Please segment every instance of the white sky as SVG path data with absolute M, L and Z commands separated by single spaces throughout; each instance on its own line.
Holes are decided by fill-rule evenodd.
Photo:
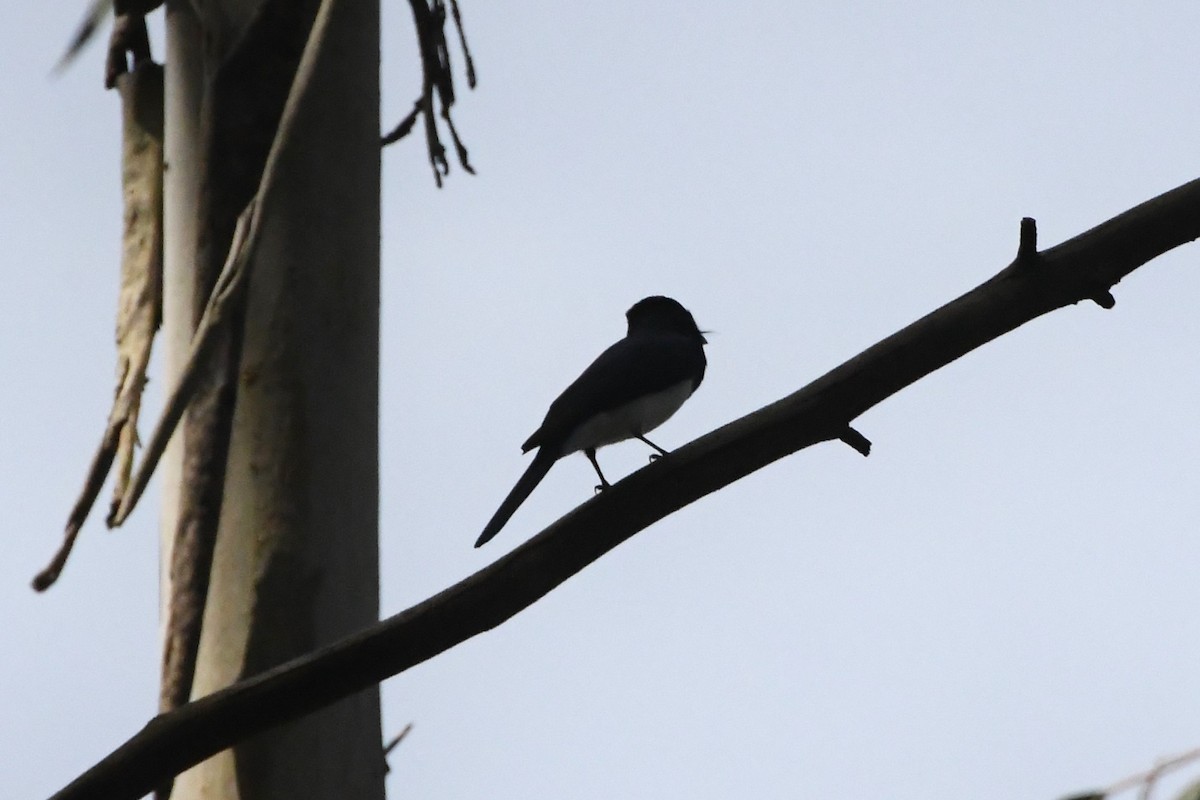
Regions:
M 781 396 L 995 273 L 1014 256 L 1020 217 L 1035 216 L 1046 247 L 1199 175 L 1200 6 L 1193 2 L 805 4 L 791 2 L 579 4 L 462 0 L 481 87 L 463 95 L 456 115 L 479 177 L 455 173 L 438 193 L 417 139 L 385 151 L 382 432 L 383 612 L 393 614 L 477 569 L 590 496 L 594 475 L 583 457 L 563 461 L 490 546 L 471 549 L 479 530 L 526 464 L 518 449 L 556 394 L 624 330 L 623 311 L 646 294 L 672 294 L 712 330 L 707 381 L 655 440 L 671 448 Z M 869 460 L 831 443 L 786 459 L 647 530 L 507 624 L 385 684 L 385 735 L 416 725 L 393 759 L 389 790 L 401 797 L 727 798 L 731 797 L 1048 798 L 1111 781 L 1200 742 L 1196 572 L 1200 522 L 1197 348 L 1200 283 L 1194 246 L 1153 262 L 1116 287 L 1113 312 L 1087 303 L 1043 318 L 927 378 L 858 420 L 876 448 Z M 137 730 L 154 711 L 158 665 L 156 508 L 148 503 L 122 532 L 108 533 L 95 515 L 58 587 L 37 597 L 27 583 L 53 551 L 106 416 L 111 395 L 119 217 L 117 96 L 100 91 L 101 47 L 58 80 L 47 79 L 84 3 L 18 3 L 0 28 L 3 203 L 0 228 L 8 268 L 0 305 L 0 491 L 6 555 L 0 561 L 1 797 L 45 797 Z M 408 110 L 418 85 L 407 4 L 385 4 L 384 128 Z M 610 478 L 645 463 L 637 442 L 601 452 Z

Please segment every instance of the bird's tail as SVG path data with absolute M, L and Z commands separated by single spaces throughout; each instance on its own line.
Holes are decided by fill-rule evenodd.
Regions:
M 475 544 L 476 549 L 489 541 L 501 530 L 513 514 L 545 476 L 558 457 L 558 455 L 541 446 L 531 463 L 485 527 Z

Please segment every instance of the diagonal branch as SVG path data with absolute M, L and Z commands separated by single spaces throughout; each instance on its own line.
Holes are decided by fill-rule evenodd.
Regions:
M 1149 260 L 1200 236 L 1200 180 L 1196 180 L 1140 205 L 1052 249 L 1031 253 L 1032 222 L 1028 223 L 1022 255 L 988 281 L 877 344 L 789 396 L 706 435 L 625 478 L 484 569 L 415 606 L 342 641 L 156 717 L 126 743 L 59 792 L 54 798 L 138 798 L 164 779 L 253 734 L 315 710 L 420 663 L 506 621 L 637 532 L 690 503 L 806 446 L 845 436 L 848 424 L 863 412 L 945 364 L 1047 312 L 1088 299 L 1106 300 L 1110 286 Z
M 257 243 L 261 213 L 257 196 L 247 207 L 239 218 L 228 258 L 193 337 L 188 356 L 147 444 L 142 459 L 119 504 L 111 512 L 108 521 L 110 527 L 119 526 L 125 521 L 142 495 L 178 424 L 203 378 L 213 350 L 219 341 L 218 335 L 230 322 L 231 310 L 236 308 L 246 287 L 254 249 Z

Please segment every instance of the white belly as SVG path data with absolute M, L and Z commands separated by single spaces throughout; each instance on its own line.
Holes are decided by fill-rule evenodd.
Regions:
M 565 441 L 562 456 L 590 448 L 597 448 L 648 433 L 670 418 L 692 394 L 694 387 L 689 379 L 659 392 L 646 396 L 593 418 L 575 430 Z

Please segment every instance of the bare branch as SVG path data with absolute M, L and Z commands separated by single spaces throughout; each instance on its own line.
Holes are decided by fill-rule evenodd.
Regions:
M 983 284 L 882 341 L 793 394 L 693 441 L 625 478 L 484 569 L 415 606 L 342 641 L 248 679 L 151 720 L 139 733 L 54 796 L 60 800 L 100 797 L 135 800 L 164 779 L 260 731 L 309 713 L 390 677 L 503 623 L 636 533 L 690 503 L 809 445 L 844 437 L 850 421 L 909 384 L 995 338 L 1050 311 L 1088 299 L 1098 285 L 1109 286 L 1153 258 L 1200 236 L 1200 179 L 1140 205 L 1044 253 L 1036 270 L 1014 262 Z
M 1200 747 L 1179 754 L 1159 759 L 1152 768 L 1138 772 L 1119 780 L 1103 789 L 1086 791 L 1070 795 L 1062 800 L 1104 800 L 1137 787 L 1139 800 L 1149 800 L 1159 779 L 1166 774 L 1200 760 Z M 1200 796 L 1200 782 L 1194 782 L 1177 796 L 1179 800 L 1183 800 Z
M 384 146 L 391 144 L 403 138 L 409 134 L 415 124 L 416 120 L 422 109 L 422 99 L 419 98 L 414 104 L 413 108 L 390 133 L 383 137 L 381 144 Z
M 1149 798 L 1156 783 L 1161 777 L 1167 773 L 1192 763 L 1200 759 L 1200 747 L 1171 756 L 1159 759 L 1151 769 L 1139 772 L 1122 779 L 1107 787 L 1103 792 L 1103 796 L 1110 796 L 1140 786 L 1139 796 L 1144 799 Z
M 452 15 L 459 38 L 460 45 L 463 51 L 466 64 L 466 74 L 469 88 L 472 89 L 476 88 L 477 80 L 474 64 L 466 39 L 460 11 L 457 0 L 450 0 L 450 4 Z
M 839 434 L 838 439 L 865 457 L 869 456 L 872 445 L 869 440 L 853 427 L 847 425 L 845 429 Z
M 399 140 L 411 132 L 418 114 L 424 114 L 427 151 L 437 186 L 441 188 L 443 177 L 449 173 L 449 167 L 434 115 L 434 98 L 435 92 L 440 103 L 440 115 L 449 130 L 460 165 L 468 173 L 475 174 L 469 162 L 467 149 L 459 136 L 450 113 L 455 101 L 454 83 L 445 33 L 446 10 L 444 0 L 410 0 L 422 63 L 422 89 L 412 111 L 390 132 L 381 138 L 381 146 L 386 146 Z M 477 83 L 474 64 L 468 48 L 457 3 L 452 0 L 451 8 L 466 62 L 468 86 L 473 89 Z
M 413 723 L 410 722 L 391 740 L 385 745 L 384 750 L 385 756 L 390 754 L 403 740 L 413 728 Z

